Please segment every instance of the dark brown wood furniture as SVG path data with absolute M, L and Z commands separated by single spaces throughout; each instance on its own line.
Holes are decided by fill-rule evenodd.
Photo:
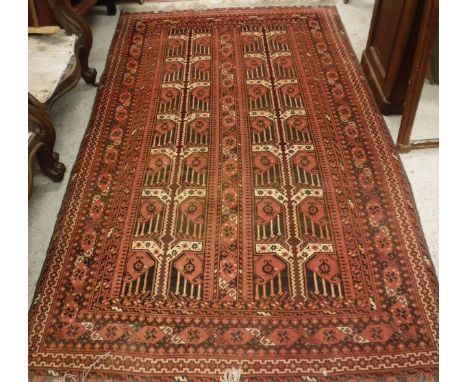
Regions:
M 53 151 L 55 142 L 55 130 L 49 118 L 44 104 L 40 103 L 35 97 L 28 93 L 28 183 L 28 195 L 31 194 L 33 182 L 33 173 L 32 169 L 35 156 L 42 171 L 51 178 L 55 182 L 61 181 L 64 177 L 65 167 L 63 163 L 59 162 L 59 155 Z
M 59 24 L 68 34 L 77 36 L 74 46 L 74 54 L 75 58 L 71 63 L 50 96 L 41 102 L 32 94 L 28 94 L 28 151 L 29 195 L 32 188 L 32 164 L 34 157 L 37 157 L 41 170 L 54 181 L 60 181 L 63 177 L 65 166 L 59 162 L 58 154 L 54 153 L 53 149 L 55 141 L 55 130 L 48 114 L 54 102 L 62 95 L 76 85 L 81 76 L 88 83 L 96 85 L 96 70 L 89 67 L 88 60 L 92 42 L 92 32 L 82 17 L 75 13 L 70 0 L 48 0 L 49 5 L 53 12 L 55 18 Z M 55 57 L 46 57 L 45 61 L 57 59 Z
M 117 11 L 116 7 L 115 0 L 104 0 L 106 1 L 107 11 L 109 15 L 115 15 Z
M 56 18 L 47 0 L 28 0 L 28 26 L 30 32 L 51 32 L 55 31 L 60 23 Z M 70 0 L 70 4 L 76 14 L 83 17 L 99 0 Z M 103 0 L 103 1 L 107 7 L 107 11 L 109 15 L 116 15 L 116 9 L 115 0 Z
M 407 152 L 414 148 L 438 147 L 438 139 L 415 141 L 410 141 L 411 133 L 424 82 L 428 71 L 430 56 L 438 30 L 438 0 L 376 0 L 374 6 L 370 29 L 366 48 L 363 53 L 361 63 L 363 70 L 380 110 L 384 115 L 395 114 L 403 114 L 397 142 L 397 147 L 400 152 Z
M 439 147 L 439 139 L 430 139 L 411 141 L 411 134 L 416 114 L 424 83 L 427 74 L 432 52 L 438 31 L 438 16 L 439 0 L 427 0 L 425 3 L 414 54 L 415 58 L 412 64 L 409 81 L 408 91 L 404 103 L 402 119 L 397 140 L 397 149 L 401 152 L 407 152 L 413 149 Z
M 78 41 L 76 45 L 76 50 L 81 68 L 81 76 L 86 82 L 97 86 L 96 79 L 97 72 L 95 68 L 90 68 L 88 62 L 93 40 L 92 32 L 88 25 L 82 17 L 75 13 L 70 0 L 47 0 L 53 9 L 54 14 L 59 24 L 67 33 L 78 35 Z
M 361 63 L 364 73 L 369 83 L 380 110 L 385 115 L 402 113 L 404 101 L 407 91 L 410 72 L 415 56 L 417 38 L 422 16 L 425 0 L 376 0 L 374 6 L 370 29 L 366 47 L 363 53 Z

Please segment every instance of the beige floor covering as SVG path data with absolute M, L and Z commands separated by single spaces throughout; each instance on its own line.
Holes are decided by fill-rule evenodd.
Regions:
M 29 203 L 29 303 L 31 303 L 36 285 L 66 188 L 70 173 L 80 146 L 81 141 L 87 126 L 97 90 L 81 81 L 74 89 L 58 100 L 52 111 L 52 118 L 57 131 L 56 151 L 60 153 L 61 159 L 68 168 L 62 183 L 54 183 L 36 169 L 34 177 L 34 188 Z M 438 271 L 438 149 L 427 149 L 400 155 L 412 186 L 425 235 L 434 264 Z M 188 8 L 196 8 L 200 9 L 232 6 L 236 7 L 278 5 L 288 6 L 301 5 L 312 5 L 325 2 L 316 0 L 232 0 L 228 2 L 221 0 L 186 0 L 177 2 L 146 3 L 142 6 L 137 3 L 119 4 L 117 8 L 134 11 L 168 10 Z M 336 4 L 355 51 L 359 58 L 366 44 L 374 0 L 351 0 L 345 5 L 342 1 L 338 0 Z M 94 35 L 94 42 L 89 63 L 98 70 L 98 76 L 102 73 L 118 16 L 107 16 L 105 7 L 97 7 L 86 17 Z M 433 138 L 438 136 L 438 87 L 427 85 L 424 89 L 415 125 L 413 138 Z M 401 118 L 399 115 L 384 118 L 392 135 L 396 139 Z M 331 0 L 325 3 L 335 3 Z

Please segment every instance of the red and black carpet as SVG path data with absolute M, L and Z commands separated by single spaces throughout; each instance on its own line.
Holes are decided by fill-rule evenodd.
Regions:
M 241 380 L 328 381 L 432 381 L 438 377 L 438 301 L 437 284 L 408 183 L 386 127 L 373 102 L 334 7 L 203 11 L 199 13 L 123 14 L 120 18 L 91 121 L 77 160 L 30 313 L 29 362 L 31 381 L 50 380 L 68 373 L 80 376 L 86 370 L 87 380 L 176 381 L 218 380 L 227 368 L 241 369 Z

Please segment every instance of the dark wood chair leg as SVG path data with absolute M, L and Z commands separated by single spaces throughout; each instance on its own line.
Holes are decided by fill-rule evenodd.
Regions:
M 51 147 L 46 145 L 37 152 L 36 157 L 40 166 L 42 171 L 50 178 L 55 182 L 59 182 L 63 179 L 66 168 L 64 164 L 59 161 L 59 155 L 55 152 L 53 152 Z
M 78 39 L 76 49 L 81 67 L 82 71 L 82 77 L 85 81 L 87 83 L 97 86 L 96 78 L 97 74 L 96 69 L 89 67 L 88 60 L 92 45 L 93 39 L 92 33 L 87 23 L 82 17 L 75 13 L 70 3 L 70 0 L 48 0 L 48 3 L 52 9 L 55 17 L 61 26 L 70 34 L 74 34 L 78 36 Z
M 37 152 L 44 146 L 44 143 L 39 140 L 34 139 L 34 142 L 29 142 L 29 146 L 28 167 L 28 198 L 30 197 L 33 185 L 33 161 L 36 156 Z
M 50 177 L 53 181 L 58 182 L 62 180 L 66 169 L 63 163 L 59 162 L 59 155 L 53 151 L 55 140 L 55 130 L 51 122 L 43 105 L 29 93 L 28 96 L 28 118 L 29 122 L 36 127 L 43 143 L 43 146 L 38 149 L 36 157 L 43 172 Z
M 80 48 L 78 55 L 79 55 L 80 64 L 82 69 L 82 77 L 86 83 L 96 86 L 98 85 L 96 80 L 97 74 L 97 72 L 95 68 L 90 68 L 89 65 L 89 57 L 91 46 L 87 47 L 84 47 Z
M 107 10 L 108 15 L 115 15 L 117 11 L 116 7 L 115 0 L 106 0 L 106 4 Z

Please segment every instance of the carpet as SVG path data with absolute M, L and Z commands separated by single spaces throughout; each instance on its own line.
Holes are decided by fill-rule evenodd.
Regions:
M 207 380 L 296 381 L 436 381 L 438 364 L 438 286 L 405 173 L 382 118 L 376 108 L 334 7 L 213 10 L 192 12 L 121 14 L 90 122 L 61 209 L 29 316 L 29 370 L 31 381 L 52 381 L 67 378 L 110 381 L 200 381 Z

